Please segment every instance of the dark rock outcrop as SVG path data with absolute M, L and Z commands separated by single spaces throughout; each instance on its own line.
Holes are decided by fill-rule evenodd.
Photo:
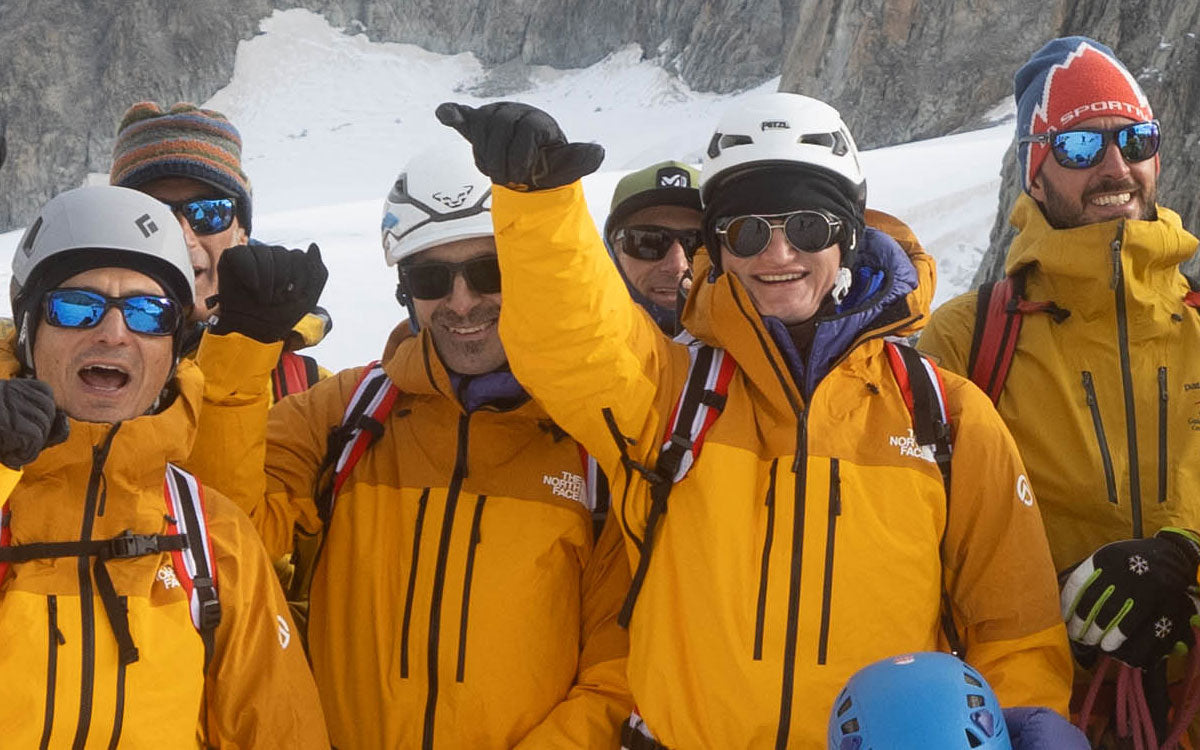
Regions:
M 80 184 L 88 172 L 107 172 L 115 124 L 127 105 L 146 98 L 168 104 L 178 100 L 205 101 L 230 80 L 238 41 L 255 35 L 259 22 L 275 9 L 302 7 L 324 14 L 332 23 L 381 41 L 413 43 L 440 53 L 473 52 L 487 65 L 514 64 L 491 79 L 490 90 L 500 96 L 520 91 L 523 64 L 584 67 L 633 42 L 697 89 L 727 92 L 755 84 L 778 73 L 785 38 L 782 21 L 797 0 L 437 0 L 210 0 L 200 3 L 166 3 L 149 0 L 5 0 L 0 6 L 0 120 L 8 122 L 8 162 L 0 173 L 0 230 L 22 225 L 53 194 Z

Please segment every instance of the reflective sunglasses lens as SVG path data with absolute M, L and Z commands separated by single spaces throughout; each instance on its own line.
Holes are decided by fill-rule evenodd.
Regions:
M 467 261 L 463 266 L 464 275 L 469 285 L 479 294 L 495 294 L 501 291 L 500 269 L 497 256 L 490 255 Z
M 1064 167 L 1076 169 L 1082 169 L 1092 167 L 1102 159 L 1106 140 L 1104 133 L 1088 131 L 1066 131 L 1055 135 L 1052 144 L 1052 152 L 1057 162 Z
M 217 198 L 215 199 L 199 199 L 186 202 L 179 209 L 194 232 L 200 235 L 206 235 L 218 233 L 226 230 L 231 226 L 234 215 L 234 200 L 227 198 Z
M 679 241 L 686 257 L 690 261 L 703 242 L 701 230 L 685 230 L 676 233 L 675 239 Z
M 672 240 L 670 234 L 661 230 L 625 228 L 622 232 L 620 239 L 622 252 L 636 259 L 647 261 L 658 261 L 665 257 L 670 247 Z
M 1160 136 L 1158 123 L 1152 122 L 1144 122 L 1130 125 L 1116 132 L 1116 142 L 1124 158 L 1129 162 L 1139 162 L 1153 157 L 1159 149 Z
M 727 225 L 725 237 L 729 251 L 739 257 L 750 257 L 760 252 L 768 246 L 771 237 L 772 228 L 769 222 L 757 216 L 745 216 L 736 218 Z
M 130 297 L 123 300 L 121 307 L 127 328 L 137 333 L 152 335 L 167 335 L 173 333 L 178 321 L 177 309 L 173 301 L 168 298 L 145 295 Z
M 786 236 L 790 244 L 798 250 L 809 252 L 816 252 L 824 249 L 831 244 L 833 237 L 833 225 L 828 218 L 819 213 L 806 211 L 793 214 L 786 221 L 784 227 Z
M 105 298 L 99 295 L 81 290 L 56 290 L 47 294 L 46 315 L 47 322 L 54 326 L 70 328 L 91 328 L 98 324 L 105 312 Z
M 453 270 L 445 264 L 423 264 L 409 267 L 405 271 L 409 292 L 415 298 L 425 300 L 441 299 L 450 293 L 453 280 Z

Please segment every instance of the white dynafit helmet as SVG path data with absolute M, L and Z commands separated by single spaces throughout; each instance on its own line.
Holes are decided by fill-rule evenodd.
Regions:
M 490 210 L 491 200 L 491 181 L 476 169 L 470 146 L 458 140 L 451 144 L 426 150 L 410 160 L 396 180 L 385 202 L 381 229 L 386 261 L 391 266 L 433 246 L 461 240 L 492 236 L 494 232 Z
M 704 156 L 701 171 L 701 199 L 707 204 L 711 199 L 715 187 L 731 177 L 761 167 L 802 165 L 825 170 L 844 181 L 850 194 L 860 192 L 865 201 L 865 177 L 862 171 L 855 142 L 837 110 L 824 102 L 798 94 L 777 92 L 757 95 L 738 100 L 720 119 Z
M 184 309 L 194 302 L 194 275 L 185 239 L 178 221 L 169 207 L 146 194 L 128 188 L 104 185 L 79 188 L 62 193 L 46 203 L 19 243 L 13 256 L 10 297 L 18 334 L 18 357 L 29 367 L 33 333 L 40 316 L 40 305 L 44 294 L 74 275 L 93 268 L 114 267 L 130 268 L 151 277 Z

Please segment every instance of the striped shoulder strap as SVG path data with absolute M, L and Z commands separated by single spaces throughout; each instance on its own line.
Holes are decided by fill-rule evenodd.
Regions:
M 179 582 L 188 598 L 192 620 L 204 643 L 206 669 L 213 652 L 215 630 L 221 620 L 221 609 L 218 595 L 216 566 L 207 524 L 208 518 L 205 508 L 203 487 L 192 474 L 168 463 L 164 486 L 164 497 L 167 511 L 168 533 L 184 535 L 187 541 L 186 546 L 170 552 Z

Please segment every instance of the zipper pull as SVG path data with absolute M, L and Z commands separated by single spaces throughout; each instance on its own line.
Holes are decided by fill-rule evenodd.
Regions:
M 1110 246 L 1112 253 L 1113 275 L 1112 274 L 1111 288 L 1115 290 L 1119 287 L 1122 274 L 1121 261 L 1121 253 L 1123 237 L 1124 223 L 1123 219 L 1118 223 L 1117 233 Z

